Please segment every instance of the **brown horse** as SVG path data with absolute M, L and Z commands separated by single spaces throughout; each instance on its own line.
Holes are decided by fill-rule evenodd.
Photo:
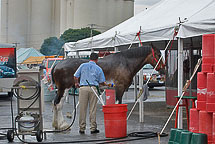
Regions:
M 122 97 L 125 90 L 131 85 L 132 81 L 132 80 L 135 75 L 144 65 L 149 63 L 153 66 L 157 65 L 156 64 L 156 61 L 160 58 L 161 54 L 159 50 L 158 50 L 154 47 L 148 46 L 144 46 L 146 47 L 141 47 L 127 50 L 110 55 L 107 56 L 102 59 L 99 59 L 98 64 L 103 70 L 105 75 L 106 80 L 107 82 L 109 81 L 114 82 L 115 86 L 116 95 L 116 99 L 120 104 L 122 101 Z M 70 88 L 74 86 L 74 81 L 73 76 L 75 72 L 80 65 L 81 64 L 88 61 L 89 60 L 84 59 L 80 59 L 70 58 L 72 59 L 67 59 L 60 63 L 55 66 L 52 70 L 52 78 L 56 85 L 58 89 L 58 92 L 54 102 L 57 104 L 59 103 L 62 96 L 63 96 L 64 92 L 65 89 Z M 163 62 L 161 61 L 158 67 L 159 71 L 163 73 Z
M 161 56 L 161 52 L 154 47 L 150 46 L 145 46 L 143 47 L 133 48 L 113 54 L 107 56 L 99 60 L 97 64 L 103 69 L 107 83 L 112 81 L 115 85 L 116 99 L 121 105 L 122 99 L 123 94 L 127 88 L 131 85 L 133 78 L 138 71 L 146 64 L 150 64 L 155 67 L 158 61 Z M 82 59 L 71 58 L 65 60 L 58 64 L 53 68 L 51 72 L 53 81 L 56 85 L 58 91 L 54 101 L 55 109 L 56 110 L 54 114 L 53 125 L 56 129 L 61 129 L 67 125 L 65 124 L 61 125 L 66 122 L 64 120 L 60 120 L 61 122 L 55 119 L 59 117 L 59 114 L 61 118 L 63 113 L 59 112 L 62 107 L 63 103 L 65 97 L 61 100 L 64 94 L 65 90 L 70 88 L 74 86 L 74 74 L 77 69 L 81 64 L 89 61 L 90 60 Z M 161 60 L 157 69 L 160 73 L 164 73 L 164 66 Z

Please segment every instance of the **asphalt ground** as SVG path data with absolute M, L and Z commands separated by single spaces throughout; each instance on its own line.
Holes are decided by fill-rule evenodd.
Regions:
M 155 90 L 150 90 L 150 97 L 144 103 L 144 122 L 142 123 L 139 122 L 139 118 L 138 103 L 134 110 L 127 122 L 127 134 L 135 132 L 152 132 L 156 133 L 161 131 L 171 112 L 173 109 L 166 106 L 165 101 L 164 90 L 159 90 L 153 89 Z M 142 143 L 147 144 L 158 144 L 158 137 L 148 138 L 144 139 L 140 139 L 141 137 L 127 137 L 119 140 L 123 142 L 115 141 L 111 141 L 110 139 L 106 139 L 106 141 L 99 141 L 89 142 L 92 140 L 100 140 L 105 139 L 104 112 L 103 113 L 101 104 L 98 103 L 97 108 L 97 123 L 100 133 L 96 134 L 90 134 L 89 120 L 87 115 L 87 128 L 84 135 L 79 134 L 78 119 L 79 114 L 79 110 L 77 108 L 77 113 L 75 121 L 70 131 L 59 133 L 47 133 L 47 139 L 42 141 L 45 143 L 82 143 L 80 142 L 87 143 L 109 143 L 136 144 Z M 8 99 L 0 100 L 0 110 L 1 114 L 0 123 L 0 128 L 4 128 L 11 127 L 11 121 L 10 102 Z M 53 130 L 52 125 L 52 102 L 45 102 L 44 105 L 43 119 L 44 131 L 49 130 Z M 133 89 L 129 89 L 129 91 L 125 93 L 123 100 L 123 104 L 128 104 L 128 110 L 127 115 L 133 107 L 134 103 Z M 71 113 L 74 109 L 72 96 L 70 96 L 69 103 L 65 103 L 63 110 L 65 120 L 69 123 L 72 123 L 72 118 L 67 118 L 66 115 L 67 113 Z M 175 116 L 174 114 L 169 123 L 163 133 L 169 134 L 170 129 L 174 127 Z M 29 135 L 25 135 L 25 141 L 30 142 L 37 142 L 36 137 Z M 160 138 L 160 144 L 164 144 L 168 143 L 169 135 L 168 136 Z M 13 100 L 14 114 L 16 117 L 16 100 L 14 97 Z M 1 136 L 0 143 L 8 143 L 8 140 Z M 21 143 L 16 136 L 11 144 L 16 143 Z M 1 133 L 6 133 L 6 130 L 1 130 Z M 76 101 L 78 100 L 78 96 L 76 96 Z M 186 124 L 186 118 L 185 120 L 184 124 Z M 132 140 L 134 139 L 138 139 L 140 140 Z M 22 136 L 19 137 L 22 138 Z

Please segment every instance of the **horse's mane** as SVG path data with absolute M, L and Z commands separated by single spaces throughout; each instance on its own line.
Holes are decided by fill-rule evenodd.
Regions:
M 142 46 L 144 47 L 133 48 L 129 49 L 116 53 L 117 56 L 121 56 L 119 55 L 123 56 L 127 58 L 135 58 L 147 56 L 150 51 L 151 53 L 151 46 Z

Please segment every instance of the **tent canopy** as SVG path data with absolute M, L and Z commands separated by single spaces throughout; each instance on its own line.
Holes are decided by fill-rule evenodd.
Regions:
M 31 48 L 19 48 L 21 49 L 17 50 L 16 56 L 17 54 L 17 63 L 21 63 L 28 58 L 32 56 L 34 57 L 39 56 L 45 56 L 36 50 L 37 49 Z
M 157 4 L 120 24 L 105 32 L 99 35 L 95 36 L 91 38 L 84 39 L 76 42 L 65 43 L 63 47 L 64 47 L 65 51 L 78 51 L 94 49 L 99 48 L 103 48 L 112 47 L 134 43 L 138 43 L 139 39 L 143 42 L 155 41 L 166 40 L 172 40 L 175 28 L 179 28 L 178 33 L 176 37 L 186 38 L 190 37 L 199 36 L 203 34 L 215 33 L 215 15 L 214 11 L 215 7 L 215 0 L 163 0 Z M 137 35 L 138 31 L 140 33 L 139 38 Z
M 32 56 L 28 58 L 21 63 L 24 64 L 42 64 L 42 63 L 45 58 L 45 56 L 34 57 Z

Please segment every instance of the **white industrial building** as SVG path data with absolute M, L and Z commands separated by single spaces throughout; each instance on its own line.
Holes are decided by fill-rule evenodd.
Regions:
M 55 36 L 59 37 L 64 31 L 70 28 L 81 28 L 93 26 L 93 28 L 97 28 L 99 31 L 103 32 L 118 24 L 134 15 L 134 0 L 1 0 L 0 9 L 1 7 L 0 16 L 0 43 L 17 43 L 18 47 L 32 47 L 38 49 L 40 49 L 43 40 L 51 36 Z

